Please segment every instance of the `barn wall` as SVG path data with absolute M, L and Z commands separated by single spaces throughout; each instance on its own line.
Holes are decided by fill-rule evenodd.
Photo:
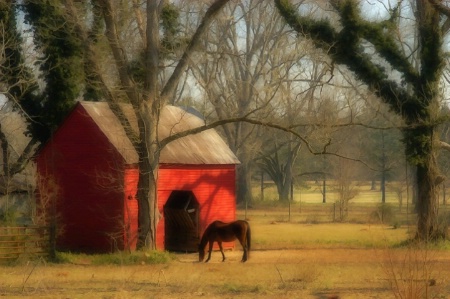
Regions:
M 192 191 L 196 197 L 200 205 L 200 231 L 201 235 L 208 225 L 215 220 L 231 221 L 235 220 L 236 216 L 235 183 L 235 165 L 161 165 L 159 170 L 158 185 L 158 207 L 162 218 L 163 214 L 163 208 L 173 190 Z M 164 217 L 158 222 L 157 233 L 157 249 L 164 249 Z M 229 248 L 234 247 L 234 242 L 224 244 L 224 248 Z
M 125 196 L 124 201 L 124 220 L 125 226 L 123 231 L 124 237 L 124 248 L 130 250 L 134 250 L 136 249 L 138 234 L 138 202 L 136 197 L 137 191 L 137 187 L 139 176 L 139 172 L 137 168 L 131 168 L 125 170 L 124 185 Z
M 123 212 L 124 208 L 123 175 L 123 160 L 111 146 L 109 142 L 86 113 L 81 106 L 77 107 L 40 153 L 37 161 L 39 174 L 47 178 L 43 181 L 50 182 L 52 178 L 56 180 L 58 190 L 57 205 L 58 228 L 61 230 L 57 245 L 61 249 L 68 249 L 78 251 L 109 251 L 123 246 L 123 229 L 124 225 Z
M 45 189 L 57 190 L 57 214 L 60 233 L 57 244 L 59 249 L 89 252 L 103 252 L 118 249 L 134 249 L 137 241 L 138 204 L 135 197 L 137 188 L 138 170 L 129 165 L 125 168 L 125 160 L 118 150 L 99 128 L 98 123 L 89 116 L 83 105 L 78 104 L 74 110 L 54 135 L 51 140 L 40 152 L 36 160 L 41 182 L 46 182 L 47 186 L 41 189 L 41 198 L 45 198 Z M 197 165 L 161 164 L 159 169 L 158 188 L 158 209 L 163 216 L 163 207 L 173 190 L 192 191 L 200 206 L 200 234 L 213 220 L 231 221 L 235 220 L 236 203 L 235 196 L 235 165 Z M 158 221 L 157 234 L 157 248 L 164 249 L 164 218 Z M 109 131 L 109 137 L 121 135 Z M 234 247 L 234 243 L 228 243 L 224 247 Z M 54 180 L 57 187 L 50 186 Z M 115 146 L 122 144 L 116 141 Z

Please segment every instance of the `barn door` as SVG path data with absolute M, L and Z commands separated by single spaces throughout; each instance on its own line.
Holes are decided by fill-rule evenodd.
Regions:
M 178 251 L 193 252 L 198 250 L 199 237 L 199 204 L 193 193 L 190 191 L 177 191 L 172 192 L 164 206 L 165 244 L 165 250 Z

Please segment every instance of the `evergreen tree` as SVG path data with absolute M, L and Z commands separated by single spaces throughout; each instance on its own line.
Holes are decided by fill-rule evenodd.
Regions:
M 25 20 L 31 29 L 33 41 L 37 52 L 40 56 L 38 65 L 44 85 L 43 92 L 36 98 L 22 101 L 23 108 L 33 119 L 31 123 L 31 135 L 43 142 L 46 141 L 63 120 L 74 105 L 77 98 L 81 95 L 84 84 L 83 46 L 70 23 L 66 21 L 60 0 L 39 1 L 25 0 L 22 7 L 25 12 Z

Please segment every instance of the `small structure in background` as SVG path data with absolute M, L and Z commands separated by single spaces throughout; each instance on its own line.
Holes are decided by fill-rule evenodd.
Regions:
M 19 113 L 15 112 L 5 102 L 0 110 L 0 174 L 0 224 L 13 225 L 19 225 L 30 224 L 33 222 L 32 217 L 34 210 L 34 202 L 33 198 L 35 186 L 35 165 L 30 163 L 18 173 L 12 173 L 11 171 L 14 164 L 20 157 L 29 143 L 31 138 L 25 136 L 26 128 L 26 123 Z
M 39 152 L 36 159 L 38 175 L 41 179 L 38 185 L 39 198 L 48 198 L 57 220 L 58 230 L 57 249 L 90 252 L 105 252 L 117 250 L 134 250 L 136 246 L 138 222 L 138 204 L 136 197 L 138 178 L 138 156 L 119 121 L 105 102 L 79 102 L 51 139 Z M 234 221 L 236 212 L 235 185 L 236 165 L 239 161 L 215 130 L 211 129 L 194 135 L 190 135 L 169 143 L 161 152 L 158 177 L 157 200 L 160 217 L 157 226 L 157 236 L 156 245 L 158 249 L 182 251 L 196 251 L 200 236 L 212 220 Z M 183 109 L 172 106 L 165 106 L 161 113 L 158 130 L 160 140 L 172 134 L 203 125 L 204 121 Z M 137 131 L 137 122 L 131 106 L 124 105 L 123 110 L 132 127 Z M 235 243 L 227 243 L 225 247 L 233 247 Z

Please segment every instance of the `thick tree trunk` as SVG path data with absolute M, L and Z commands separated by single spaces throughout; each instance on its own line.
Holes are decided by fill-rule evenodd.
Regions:
M 248 163 L 243 162 L 242 164 L 238 166 L 237 173 L 237 203 L 244 203 L 251 204 L 253 200 L 253 196 L 251 182 L 251 171 L 250 167 Z
M 418 239 L 426 241 L 435 239 L 443 236 L 439 230 L 438 221 L 438 189 L 437 183 L 438 176 L 436 159 L 433 153 L 430 153 L 428 163 L 426 163 L 417 167 L 416 182 L 418 187 L 417 208 L 418 215 L 417 236 Z
M 144 157 L 140 157 L 139 169 L 140 171 L 139 176 L 137 197 L 138 203 L 138 222 L 139 232 L 137 245 L 137 249 L 142 249 L 148 247 L 152 241 L 150 226 L 151 226 L 151 219 L 149 216 L 151 215 L 150 208 L 151 203 L 150 198 L 150 176 L 149 172 L 143 171 L 149 165 L 149 161 Z
M 292 179 L 288 177 L 286 177 L 284 181 L 285 182 L 279 182 L 277 185 L 277 189 L 279 196 L 279 201 L 282 202 L 288 202 L 290 199 L 290 195 Z
M 151 110 L 147 103 L 142 103 L 138 117 L 138 121 L 140 128 L 140 147 L 138 152 L 139 156 L 139 171 L 138 194 L 139 211 L 138 218 L 139 224 L 138 249 L 146 248 L 151 249 L 156 249 L 156 227 L 159 220 L 157 206 L 157 181 L 159 154 L 160 150 L 157 140 L 157 123 L 155 120 L 159 119 L 159 113 L 155 110 Z
M 439 83 L 444 65 L 442 47 L 442 34 L 440 26 L 440 13 L 432 6 L 428 0 L 416 0 L 417 14 L 417 28 L 419 39 L 419 45 L 420 69 L 421 73 L 420 84 L 415 90 L 420 104 L 413 105 L 414 109 L 406 115 L 411 120 L 410 124 L 416 127 L 412 129 L 413 134 L 409 135 L 410 139 L 406 141 L 409 153 L 417 167 L 416 176 L 418 192 L 417 204 L 418 220 L 418 227 L 417 238 L 426 241 L 438 238 L 444 232 L 439 232 L 438 221 L 438 186 L 441 182 L 434 150 L 437 138 L 435 121 L 438 114 L 439 100 Z
M 137 249 L 142 249 L 146 248 L 151 249 L 156 249 L 156 226 L 159 219 L 157 215 L 156 202 L 156 185 L 155 180 L 150 172 L 141 171 L 139 178 L 138 189 L 138 202 L 139 206 L 138 213 L 139 231 Z M 145 167 L 148 161 L 142 161 L 139 167 Z M 144 169 L 146 168 L 139 168 Z
M 414 177 L 417 195 L 416 193 L 417 230 L 416 238 L 422 241 L 432 241 L 445 236 L 445 232 L 440 230 L 438 219 L 438 200 L 439 184 L 443 182 L 443 178 L 440 174 L 436 157 L 436 140 L 438 136 L 435 125 L 426 125 L 433 122 L 433 118 L 431 110 L 426 118 L 431 120 L 425 124 L 405 131 L 406 148 L 408 156 L 408 160 L 413 163 L 416 169 Z M 420 123 L 417 119 L 415 123 Z

